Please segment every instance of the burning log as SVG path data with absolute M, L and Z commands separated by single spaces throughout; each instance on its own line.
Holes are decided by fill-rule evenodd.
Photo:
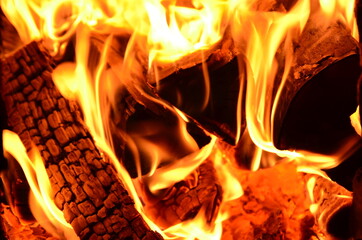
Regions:
M 162 198 L 159 197 L 155 199 L 153 204 L 146 206 L 146 210 L 159 226 L 166 228 L 194 217 L 202 208 L 206 215 L 206 219 L 207 223 L 211 223 L 216 217 L 221 200 L 221 188 L 218 184 L 214 167 L 212 161 L 207 161 L 200 165 L 200 167 L 184 180 L 175 184 L 171 189 L 167 189 Z
M 359 52 L 358 43 L 351 35 L 350 31 L 341 23 L 337 22 L 326 28 L 319 28 L 317 20 L 310 18 L 294 49 L 294 60 L 292 68 L 283 88 L 274 119 L 274 142 L 279 149 L 302 149 L 327 154 L 333 153 L 349 140 L 357 142 L 359 139 L 350 123 L 349 116 L 355 111 L 357 104 L 356 92 L 357 80 L 361 72 L 359 65 Z
M 154 195 L 150 192 L 146 190 L 146 194 L 149 200 L 145 206 L 146 213 L 162 228 L 166 228 L 181 222 L 192 219 L 202 208 L 206 215 L 207 222 L 210 223 L 214 220 L 218 211 L 222 196 L 220 185 L 216 175 L 213 163 L 208 161 L 199 166 L 191 175 L 167 189 L 164 189 L 161 194 Z M 137 129 L 143 128 L 145 124 L 142 122 L 153 120 L 167 127 L 167 132 L 162 132 L 154 137 L 160 141 L 159 145 L 164 145 L 160 138 L 167 141 L 170 146 L 175 157 L 174 161 L 177 161 L 183 157 L 185 157 L 185 153 L 191 154 L 190 150 L 179 140 L 180 136 L 178 131 L 177 120 L 173 114 L 165 112 L 160 116 L 141 105 L 127 93 L 122 93 L 122 103 L 119 108 L 121 115 L 129 117 L 120 119 L 119 125 L 115 132 L 124 132 L 131 134 L 130 128 Z M 127 142 L 114 136 L 113 140 L 121 146 L 125 145 L 123 153 L 121 149 L 116 150 L 119 155 L 123 156 L 125 166 L 133 177 L 137 177 L 136 168 L 134 158 L 129 151 L 127 146 Z M 142 156 L 142 150 L 140 156 L 143 164 L 141 166 L 142 174 L 147 174 L 150 170 L 150 166 L 146 163 L 150 161 L 146 156 Z M 191 129 L 193 134 L 198 134 L 199 128 Z M 191 122 L 189 127 L 195 126 Z M 206 137 L 204 136 L 198 137 L 198 139 Z M 207 137 L 207 143 L 211 140 Z
M 163 139 L 159 145 L 165 145 L 165 142 L 171 150 L 173 161 L 177 161 L 180 159 L 193 152 L 182 140 L 179 129 L 179 117 L 174 111 L 167 107 L 165 107 L 168 103 L 159 99 L 157 95 L 153 95 L 149 90 L 149 85 L 147 84 L 146 67 L 144 56 L 136 54 L 132 67 L 130 67 L 131 74 L 131 80 L 123 76 L 118 76 L 126 83 L 117 90 L 117 107 L 113 111 L 112 122 L 114 129 L 112 132 L 117 133 L 121 132 L 132 136 L 132 129 L 145 129 L 144 121 L 154 121 L 163 126 L 167 126 L 167 130 L 160 134 L 150 136 L 155 139 Z M 155 220 L 159 226 L 168 227 L 179 222 L 191 219 L 202 209 L 205 211 L 207 221 L 210 223 L 214 220 L 218 211 L 222 196 L 220 184 L 216 176 L 213 164 L 210 162 L 202 163 L 189 177 L 194 180 L 184 180 L 175 184 L 168 189 L 163 190 L 162 194 L 156 196 L 146 190 L 146 195 L 150 199 L 145 207 L 147 214 L 151 214 L 151 219 Z M 137 177 L 135 162 L 132 155 L 128 149 L 126 139 L 122 136 L 113 135 L 113 142 L 121 148 L 115 150 L 117 155 L 124 159 L 124 165 L 130 173 L 132 177 Z M 120 63 L 123 63 L 124 45 L 123 43 L 127 37 L 122 36 L 113 38 L 112 47 L 109 53 L 109 57 L 110 65 L 116 75 L 121 68 Z M 187 129 L 192 136 L 196 139 L 197 143 L 200 148 L 210 142 L 210 137 L 205 135 L 204 131 L 199 128 L 194 122 L 187 123 Z M 141 173 L 145 174 L 149 172 L 151 168 L 147 164 L 147 156 L 143 157 L 141 152 L 139 152 L 141 159 Z M 92 42 L 98 49 L 102 49 L 104 42 L 104 38 L 98 34 L 92 37 Z M 146 97 L 147 93 L 156 98 L 155 102 Z M 162 74 L 169 74 L 168 67 Z M 138 53 L 143 51 L 137 49 L 132 53 Z M 128 81 L 133 82 L 130 85 Z M 167 161 L 164 165 L 168 165 Z
M 238 109 L 243 107 L 238 105 L 241 89 L 245 90 L 245 82 L 239 79 L 239 64 L 237 54 L 234 48 L 232 39 L 227 32 L 222 41 L 217 44 L 218 48 L 212 51 L 210 49 L 205 52 L 195 52 L 192 57 L 188 56 L 178 61 L 174 67 L 174 71 L 171 75 L 168 67 L 162 66 L 154 67 L 155 74 L 149 76 L 150 87 L 151 85 L 159 97 L 174 105 L 192 118 L 208 131 L 220 137 L 225 141 L 231 144 L 235 144 L 238 133 L 238 127 L 241 135 L 245 128 L 245 119 L 241 119 L 241 122 L 237 122 L 237 115 Z M 156 75 L 160 79 L 154 79 Z
M 312 174 L 305 174 L 304 176 L 308 189 L 311 201 L 311 205 L 310 209 L 314 216 L 317 224 L 324 235 L 331 235 L 338 238 L 347 239 L 350 237 L 350 224 L 354 224 L 350 220 L 350 215 L 352 199 L 351 192 L 347 190 L 335 182 L 327 178 Z
M 163 239 L 159 234 L 151 230 L 135 208 L 134 203 L 110 164 L 102 156 L 96 147 L 90 134 L 84 125 L 77 104 L 62 97 L 52 81 L 51 75 L 53 68 L 52 59 L 39 43 L 33 42 L 1 62 L 3 72 L 1 89 L 2 97 L 5 103 L 8 122 L 10 129 L 19 135 L 26 148 L 30 150 L 33 143 L 39 149 L 49 176 L 54 194 L 54 200 L 59 209 L 63 211 L 65 219 L 70 223 L 78 236 L 82 239 Z

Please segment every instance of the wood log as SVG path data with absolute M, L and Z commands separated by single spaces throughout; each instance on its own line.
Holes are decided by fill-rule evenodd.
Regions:
M 310 208 L 315 218 L 316 223 L 319 227 L 325 236 L 331 236 L 340 239 L 347 239 L 351 238 L 349 229 L 351 224 L 350 218 L 352 199 L 352 193 L 333 181 L 321 176 L 307 173 L 303 175 L 307 184 L 312 206 Z
M 166 228 L 178 223 L 191 219 L 198 213 L 201 208 L 205 211 L 207 222 L 211 223 L 218 211 L 222 196 L 221 187 L 218 181 L 212 162 L 208 161 L 199 166 L 189 177 L 164 190 L 162 194 L 155 196 L 147 190 L 145 194 L 150 198 L 146 201 L 145 208 L 146 212 L 149 217 L 156 222 L 159 227 Z M 119 119 L 117 126 L 112 132 L 114 133 L 123 132 L 127 134 L 132 134 L 133 129 L 143 129 L 144 121 L 149 122 L 157 123 L 167 127 L 166 132 L 162 131 L 156 135 L 152 136 L 155 143 L 166 144 L 165 149 L 170 148 L 173 158 L 168 161 L 177 161 L 187 154 L 192 154 L 183 144 L 179 134 L 177 120 L 173 114 L 168 115 L 168 117 L 158 115 L 141 105 L 124 89 L 119 94 L 117 106 L 118 115 L 126 117 Z M 132 177 L 137 177 L 135 160 L 130 151 L 126 139 L 116 134 L 113 137 L 113 142 L 116 143 L 116 154 L 122 157 L 124 166 L 128 170 Z M 210 138 L 202 132 L 193 124 L 189 123 L 189 131 L 192 136 L 198 139 L 199 148 L 210 142 Z M 143 175 L 149 173 L 151 168 L 147 155 L 143 156 L 142 150 L 138 152 L 142 162 L 141 169 Z M 163 166 L 170 163 L 164 162 Z
M 164 106 L 169 103 L 159 101 L 160 99 L 151 92 L 147 82 L 146 69 L 147 65 L 142 55 L 136 50 L 131 52 L 136 55 L 130 70 L 133 80 L 125 79 L 124 75 L 118 77 L 127 83 L 118 89 L 116 100 L 117 104 L 117 108 L 113 110 L 113 116 L 109 119 L 113 119 L 113 142 L 117 144 L 116 152 L 124 160 L 125 166 L 133 177 L 137 176 L 135 164 L 132 156 L 127 149 L 127 142 L 124 137 L 115 134 L 121 132 L 130 134 L 132 128 L 139 129 L 143 129 L 142 120 L 151 120 L 163 125 L 167 126 L 167 132 L 158 135 L 157 138 L 162 138 L 169 146 L 175 156 L 170 161 L 176 161 L 186 155 L 191 153 L 187 147 L 183 146 L 182 140 L 178 128 L 178 116 L 168 107 Z M 219 183 L 211 163 L 205 163 L 198 167 L 191 175 L 198 176 L 200 180 L 191 186 L 186 180 L 177 183 L 169 189 L 164 190 L 170 194 L 157 196 L 152 196 L 152 203 L 146 204 L 145 208 L 149 210 L 154 219 L 163 226 L 169 226 L 175 223 L 193 218 L 200 208 L 205 208 L 208 220 L 210 223 L 217 212 L 222 196 Z M 117 75 L 122 66 L 124 49 L 124 37 L 115 37 L 113 41 L 109 54 L 110 65 Z M 187 125 L 187 129 L 192 136 L 196 139 L 200 148 L 210 142 L 210 137 L 206 135 L 192 120 Z M 101 50 L 103 41 L 101 36 L 93 36 L 93 41 Z M 144 95 L 139 88 L 143 89 L 146 93 L 156 98 L 157 101 L 153 102 Z M 148 164 L 142 164 L 142 173 L 145 174 L 150 170 Z M 147 159 L 141 159 L 141 163 L 147 163 Z M 209 197 L 205 197 L 206 191 Z M 190 199 L 192 204 L 189 207 Z M 169 164 L 165 161 L 164 165 Z
M 172 187 L 166 190 L 162 195 L 162 197 L 158 197 L 152 201 L 152 203 L 146 206 L 146 211 L 153 220 L 161 227 L 166 228 L 186 220 L 193 218 L 202 208 L 205 213 L 206 223 L 212 223 L 215 219 L 218 211 L 222 196 L 222 192 L 221 187 L 218 182 L 213 164 L 211 161 L 206 161 L 197 168 L 195 172 L 182 181 L 177 183 Z
M 121 159 L 123 164 L 133 178 L 139 177 L 138 174 L 145 175 L 151 171 L 153 163 L 152 152 L 150 155 L 150 147 L 146 147 L 142 141 L 138 142 L 140 138 L 144 139 L 154 146 L 154 151 L 161 151 L 165 154 L 160 155 L 158 161 L 162 162 L 162 165 L 166 165 L 174 161 L 176 161 L 192 153 L 195 149 L 191 147 L 184 141 L 184 137 L 180 132 L 180 125 L 179 120 L 175 114 L 170 111 L 164 111 L 161 116 L 137 102 L 129 92 L 121 87 L 117 94 L 117 103 L 113 113 L 110 118 L 110 123 L 112 130 L 112 138 L 115 148 L 116 155 Z M 206 136 L 203 132 L 199 134 L 198 129 L 191 127 L 189 133 L 197 138 L 197 142 L 201 143 L 198 147 L 202 147 L 210 142 L 210 137 Z M 137 172 L 136 162 L 140 162 L 141 172 Z M 136 157 L 135 155 L 135 149 L 137 152 Z M 192 123 L 187 124 L 192 126 Z
M 274 119 L 274 143 L 280 149 L 301 149 L 326 154 L 334 153 L 349 141 L 359 142 L 359 138 L 350 123 L 349 117 L 355 110 L 357 106 L 356 97 L 357 80 L 361 72 L 359 65 L 359 50 L 357 41 L 353 39 L 348 29 L 341 23 L 337 22 L 325 28 L 320 27 L 316 19 L 311 18 L 295 45 L 293 65 L 290 73 L 283 88 Z M 280 84 L 276 83 L 275 88 Z
M 239 64 L 237 60 L 237 54 L 234 50 L 233 42 L 228 31 L 222 40 L 206 50 L 197 51 L 178 60 L 170 63 L 156 62 L 148 69 L 148 61 L 146 52 L 140 39 L 141 44 L 133 46 L 131 56 L 133 66 L 129 66 L 132 80 L 126 81 L 125 86 L 129 92 L 138 103 L 144 106 L 155 114 L 169 119 L 171 114 L 168 108 L 175 106 L 184 112 L 194 124 L 199 126 L 220 137 L 231 144 L 235 144 L 238 127 L 242 133 L 245 126 L 245 119 L 241 118 L 241 127 L 237 125 L 237 105 L 240 88 L 240 83 L 238 75 Z M 114 39 L 110 50 L 109 59 L 110 64 L 116 75 L 122 67 L 123 59 L 125 38 L 128 37 L 123 35 Z M 205 90 L 207 91 L 203 74 L 203 62 L 206 68 L 208 68 L 210 80 L 210 99 L 205 104 Z M 105 36 L 99 35 L 95 35 L 91 38 L 98 48 L 102 48 L 105 40 Z M 150 101 L 147 95 L 157 100 L 158 101 Z
M 2 75 L 1 94 L 6 106 L 9 128 L 19 135 L 28 151 L 34 143 L 39 150 L 44 161 L 52 186 L 55 204 L 63 211 L 65 219 L 72 225 L 76 234 L 82 239 L 162 239 L 161 235 L 151 230 L 135 208 L 134 203 L 120 180 L 111 164 L 102 157 L 83 121 L 77 104 L 62 97 L 52 81 L 51 75 L 53 68 L 53 62 L 46 50 L 38 42 L 33 42 L 2 61 Z
M 238 108 L 244 108 L 237 105 L 241 87 L 244 91 L 246 82 L 239 79 L 241 73 L 238 71 L 243 71 L 242 64 L 238 58 L 237 53 L 234 48 L 232 39 L 227 31 L 222 40 L 217 44 L 218 48 L 211 51 L 209 49 L 204 53 L 199 51 L 177 61 L 176 71 L 171 74 L 167 71 L 161 70 L 156 67 L 155 73 L 149 75 L 149 82 L 153 89 L 160 98 L 167 101 L 181 110 L 193 119 L 205 129 L 221 138 L 233 146 L 236 142 L 238 127 L 241 135 L 246 127 L 243 109 L 241 122 L 237 122 L 237 116 Z M 156 66 L 168 65 L 167 64 L 155 62 Z M 156 75 L 158 79 L 154 79 Z

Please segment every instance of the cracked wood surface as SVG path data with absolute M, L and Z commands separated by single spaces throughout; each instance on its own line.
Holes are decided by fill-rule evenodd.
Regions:
M 203 211 L 207 223 L 212 223 L 216 218 L 222 198 L 222 190 L 219 184 L 213 164 L 211 161 L 206 161 L 199 166 L 196 170 L 185 179 L 177 183 L 166 191 L 162 198 L 157 199 L 154 203 L 148 206 L 146 204 L 146 210 L 159 226 L 166 228 L 179 223 L 190 219 L 196 216 L 201 211 Z
M 28 151 L 34 143 L 38 148 L 43 158 L 52 186 L 56 205 L 63 211 L 65 219 L 71 224 L 80 239 L 162 239 L 161 235 L 151 230 L 136 209 L 133 201 L 117 176 L 113 167 L 103 159 L 83 121 L 77 104 L 62 97 L 52 81 L 52 71 L 54 66 L 52 59 L 39 43 L 33 42 L 1 61 L 2 72 L 1 93 L 6 106 L 6 112 L 10 129 L 18 134 Z

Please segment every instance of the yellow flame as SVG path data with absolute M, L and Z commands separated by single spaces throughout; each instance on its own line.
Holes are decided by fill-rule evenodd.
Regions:
M 214 0 L 208 1 L 196 0 L 192 1 L 193 7 L 178 6 L 175 4 L 171 4 L 166 7 L 157 1 L 153 1 L 145 2 L 145 7 L 149 15 L 151 27 L 148 37 L 148 41 L 150 46 L 150 63 L 155 59 L 162 61 L 172 61 L 200 49 L 209 47 L 216 42 L 221 39 L 225 26 L 223 21 L 228 9 L 228 0 Z
M 246 99 L 246 111 L 247 131 L 257 148 L 254 154 L 252 170 L 257 170 L 261 165 L 266 151 L 298 162 L 300 171 L 310 171 L 323 175 L 318 169 L 336 166 L 349 150 L 350 144 L 336 156 L 325 156 L 303 151 L 282 151 L 275 148 L 273 141 L 273 120 L 281 92 L 293 62 L 293 40 L 299 36 L 311 14 L 318 15 L 322 25 L 338 20 L 350 28 L 352 35 L 358 40 L 358 32 L 354 12 L 355 1 L 335 0 L 299 0 L 291 10 L 284 12 L 255 10 L 256 0 L 194 0 L 190 1 L 130 0 L 81 0 L 77 1 L 65 0 L 0 0 L 2 10 L 18 31 L 24 43 L 43 38 L 53 54 L 62 53 L 70 38 L 75 35 L 76 49 L 76 62 L 61 63 L 54 71 L 53 78 L 57 86 L 65 97 L 80 102 L 86 123 L 98 146 L 110 158 L 135 201 L 136 207 L 151 226 L 160 231 L 144 214 L 142 202 L 136 190 L 137 182 L 132 180 L 115 155 L 111 137 L 110 127 L 106 124 L 110 106 L 114 104 L 115 87 L 134 85 L 140 95 L 150 101 L 161 105 L 177 115 L 179 122 L 179 134 L 192 153 L 159 169 L 163 156 L 167 156 L 167 150 L 139 135 L 128 141 L 136 156 L 140 145 L 147 149 L 153 164 L 150 173 L 145 178 L 152 192 L 169 187 L 189 174 L 215 151 L 214 161 L 223 190 L 224 201 L 235 199 L 243 194 L 242 186 L 233 175 L 230 164 L 216 146 L 216 137 L 212 135 L 210 143 L 200 149 L 187 131 L 186 124 L 189 120 L 185 114 L 143 91 L 141 81 L 147 81 L 142 74 L 143 68 L 135 64 L 139 50 L 148 57 L 148 68 L 154 63 L 173 62 L 196 51 L 208 49 L 222 39 L 227 27 L 231 28 L 233 41 L 246 62 L 246 76 L 240 76 L 240 82 L 247 80 Z M 44 200 L 49 184 L 39 182 L 45 170 L 38 153 L 31 161 L 26 155 L 24 147 L 20 153 L 8 144 L 21 141 L 10 132 L 5 131 L 4 135 L 7 139 L 5 149 L 19 159 L 32 187 L 37 201 L 51 209 L 46 217 L 56 219 L 53 224 L 60 223 L 66 228 L 70 228 L 54 207 L 52 200 Z M 227 213 L 220 212 L 214 226 L 206 226 L 201 210 L 195 219 L 167 229 L 164 233 L 171 238 L 192 239 L 219 239 L 221 235 L 221 221 L 227 217 Z M 126 32 L 132 35 L 127 46 L 125 56 L 121 56 L 115 65 L 117 69 L 114 73 L 108 69 L 109 57 L 113 36 Z M 97 56 L 92 49 L 91 37 L 97 33 L 107 37 Z M 203 60 L 202 65 L 206 89 L 205 108 L 209 99 L 209 78 L 206 64 Z M 237 122 L 241 124 L 242 114 L 243 84 L 240 84 L 237 115 Z M 311 178 L 307 184 L 312 203 L 315 179 Z M 271 99 L 275 80 L 281 80 L 275 99 Z M 276 56 L 278 51 L 282 52 L 283 62 L 278 62 Z M 236 135 L 236 143 L 242 135 L 239 124 Z M 283 66 L 281 79 L 276 79 L 277 73 Z M 353 118 L 354 125 L 360 125 L 355 114 Z M 318 205 L 311 204 L 311 211 L 315 212 Z M 277 157 L 272 157 L 269 165 L 273 165 Z M 311 8 L 317 3 L 321 11 Z M 137 70 L 141 78 L 135 81 Z M 40 172 L 35 176 L 34 169 Z
M 277 100 L 273 103 L 271 97 L 278 66 L 275 55 L 283 40 L 289 42 L 283 43 L 287 46 L 291 46 L 292 34 L 296 32 L 301 32 L 309 16 L 309 1 L 299 1 L 295 7 L 287 13 L 265 12 L 254 12 L 250 9 L 246 8 L 240 8 L 237 10 L 238 22 L 234 24 L 234 28 L 233 33 L 236 44 L 242 48 L 246 44 L 245 56 L 248 62 L 247 76 L 246 109 L 246 115 L 248 131 L 254 143 L 263 150 L 276 153 L 281 156 L 285 156 L 293 158 L 301 156 L 297 153 L 288 151 L 279 151 L 274 147 L 272 139 L 272 108 L 277 104 Z M 286 51 L 286 66 L 290 66 L 291 58 L 291 54 Z M 290 69 L 284 69 L 284 82 Z M 293 51 L 290 47 L 287 51 Z M 236 37 L 241 35 L 243 37 Z
M 356 3 L 354 0 L 347 1 L 343 0 L 337 0 L 333 1 L 325 0 L 319 0 L 320 5 L 323 13 L 324 13 L 324 16 L 319 19 L 322 21 L 335 21 L 336 19 L 340 21 L 350 28 L 352 36 L 358 41 L 359 41 L 359 36 L 357 24 L 354 14 Z
M 230 158 L 229 158 L 223 153 L 221 149 L 217 147 L 214 151 L 213 159 L 218 178 L 222 180 L 220 184 L 221 184 L 223 191 L 223 202 L 231 201 L 240 197 L 244 194 L 244 192 L 240 183 L 236 176 L 235 176 L 231 173 L 237 170 L 233 169 L 233 165 L 230 161 Z
M 151 191 L 151 192 L 155 193 L 159 190 L 167 188 L 184 179 L 190 174 L 203 162 L 208 158 L 212 151 L 216 141 L 216 137 L 213 136 L 209 144 L 208 144 L 199 150 L 195 152 L 164 167 L 158 168 L 155 172 L 150 174 L 150 176 L 146 178 L 146 180 Z
M 1 4 L 6 15 L 19 32 L 23 41 L 27 43 L 33 40 L 42 38 L 51 39 L 53 47 L 55 52 L 59 51 L 62 44 L 68 40 L 82 24 L 89 26 L 95 31 L 109 34 L 124 31 L 134 32 L 143 35 L 147 35 L 150 52 L 150 62 L 156 60 L 169 62 L 200 49 L 207 48 L 220 40 L 226 27 L 229 5 L 228 0 L 214 0 L 210 1 L 200 0 L 190 1 L 191 6 L 176 6 L 176 1 L 166 4 L 162 1 L 156 0 L 123 1 L 117 0 L 98 1 L 84 0 L 77 1 L 65 0 L 56 1 L 48 0 L 43 1 L 33 0 L 1 0 Z
M 218 240 L 221 238 L 222 232 L 222 221 L 225 220 L 221 217 L 217 218 L 212 226 L 207 224 L 204 217 L 205 214 L 203 209 L 201 209 L 194 219 L 182 222 L 169 228 L 164 231 L 167 239 L 174 240 L 193 240 L 197 239 Z
M 58 209 L 54 202 L 51 192 L 52 192 L 50 182 L 43 161 L 37 148 L 34 146 L 30 152 L 31 157 L 29 157 L 23 144 L 17 134 L 8 130 L 3 130 L 3 137 L 4 151 L 12 155 L 18 162 L 22 168 L 29 184 L 31 191 L 30 204 L 33 215 L 44 228 L 52 234 L 61 238 L 74 239 L 78 239 L 72 227 L 64 218 L 62 211 Z
M 310 210 L 312 214 L 316 214 L 316 213 L 318 209 L 318 203 L 315 202 L 314 195 L 314 188 L 316 183 L 316 179 L 315 177 L 311 177 L 307 182 L 307 189 L 311 204 L 310 206 Z
M 360 110 L 359 106 L 358 106 L 355 112 L 350 116 L 351 124 L 355 130 L 357 134 L 361 136 L 362 132 L 361 127 L 360 114 Z

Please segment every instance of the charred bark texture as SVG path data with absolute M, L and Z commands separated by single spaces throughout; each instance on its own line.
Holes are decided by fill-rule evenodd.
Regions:
M 8 117 L 8 123 L 12 131 L 17 132 L 28 151 L 34 143 L 42 155 L 51 182 L 56 205 L 63 211 L 65 219 L 71 224 L 78 236 L 82 239 L 162 239 L 159 234 L 151 230 L 135 208 L 134 203 L 120 180 L 117 176 L 113 167 L 104 160 L 84 124 L 77 104 L 62 97 L 52 81 L 51 74 L 54 66 L 51 58 L 39 43 L 33 42 L 1 62 L 3 75 L 1 89 L 2 97 L 5 103 Z
M 158 199 L 155 203 L 147 207 L 158 225 L 166 228 L 194 217 L 199 213 L 201 209 L 203 210 L 208 223 L 211 223 L 217 215 L 222 196 L 222 191 L 217 179 L 214 167 L 212 161 L 206 161 L 189 176 L 184 180 L 176 184 L 165 193 L 162 199 Z

